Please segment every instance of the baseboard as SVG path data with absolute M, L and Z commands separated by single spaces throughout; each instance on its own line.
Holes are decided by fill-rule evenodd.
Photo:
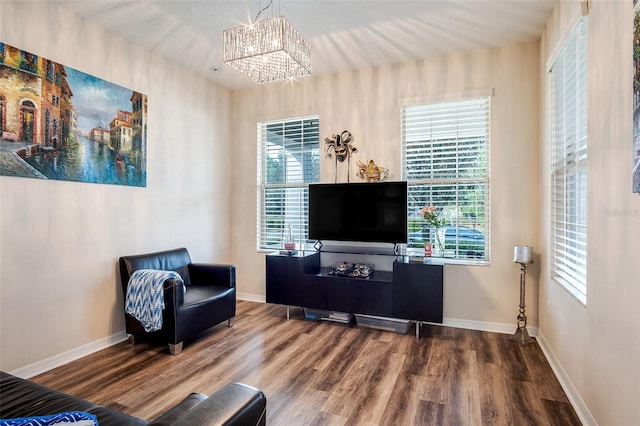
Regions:
M 127 340 L 126 332 L 122 331 L 117 333 L 62 353 L 26 366 L 17 369 L 9 372 L 12 375 L 27 379 L 43 373 L 57 367 L 114 345 L 123 341 Z
M 261 295 L 257 295 L 249 293 L 243 293 L 237 292 L 235 297 L 239 300 L 249 301 L 254 302 L 262 303 L 266 303 L 266 296 Z
M 436 325 L 441 325 L 451 327 L 475 330 L 480 331 L 486 331 L 507 334 L 513 334 L 517 328 L 515 322 L 512 324 L 491 322 L 468 320 L 464 319 L 450 318 L 445 317 L 442 324 L 433 323 Z M 538 333 L 537 327 L 528 326 L 527 329 L 529 335 L 536 337 Z
M 590 426 L 596 426 L 597 422 L 590 412 L 588 408 L 575 387 L 558 359 L 557 359 L 550 346 L 544 337 L 543 332 L 538 332 L 537 341 L 541 349 L 563 389 L 580 420 L 583 425 Z

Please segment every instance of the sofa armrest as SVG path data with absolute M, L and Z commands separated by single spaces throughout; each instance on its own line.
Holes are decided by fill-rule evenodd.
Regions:
M 249 426 L 251 425 L 262 426 L 266 424 L 266 397 L 263 392 L 250 386 L 235 382 L 226 385 L 209 397 L 203 400 L 203 394 L 192 394 L 175 407 L 148 425 L 153 426 L 165 426 L 169 425 L 184 426 L 237 425 Z
M 236 286 L 236 266 L 234 265 L 211 264 L 195 263 L 191 263 L 188 267 L 191 285 L 218 285 L 233 288 Z
M 157 426 L 167 426 L 172 425 L 179 419 L 202 402 L 207 399 L 206 395 L 199 393 L 191 393 L 189 396 L 154 421 L 150 423 L 150 425 Z

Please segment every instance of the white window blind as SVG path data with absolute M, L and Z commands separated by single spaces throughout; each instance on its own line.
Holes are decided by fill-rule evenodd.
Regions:
M 319 181 L 319 117 L 307 117 L 304 118 L 258 123 L 257 127 L 258 151 L 258 182 L 257 249 L 282 249 L 287 238 L 290 227 L 295 241 L 298 244 L 307 240 L 308 216 L 308 183 Z
M 489 221 L 490 96 L 472 98 L 401 107 L 402 161 L 403 178 L 408 181 L 408 250 L 423 248 L 425 241 L 435 242 L 438 233 L 442 247 L 434 246 L 435 255 L 463 259 L 489 259 Z M 426 224 L 419 212 L 425 206 L 436 207 L 445 224 L 436 231 Z
M 550 71 L 551 83 L 551 139 L 552 149 L 551 153 L 552 257 L 552 271 L 554 279 L 564 286 L 582 302 L 586 304 L 587 226 L 587 49 L 587 17 L 583 17 L 573 30 L 552 66 Z

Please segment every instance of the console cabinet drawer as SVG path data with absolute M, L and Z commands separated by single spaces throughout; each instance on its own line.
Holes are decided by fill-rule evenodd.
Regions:
M 381 316 L 392 316 L 392 290 L 393 286 L 391 282 L 362 280 L 351 280 L 347 287 L 347 297 L 351 308 L 349 312 L 354 313 Z
M 394 279 L 392 317 L 397 318 L 442 323 L 443 317 L 443 265 L 430 265 L 418 263 L 405 263 L 395 262 L 394 267 Z
M 287 256 L 274 254 L 266 255 L 266 299 L 267 303 L 281 304 L 299 306 L 304 306 L 309 298 L 309 284 L 305 279 L 306 274 L 320 270 L 319 254 L 307 256 Z

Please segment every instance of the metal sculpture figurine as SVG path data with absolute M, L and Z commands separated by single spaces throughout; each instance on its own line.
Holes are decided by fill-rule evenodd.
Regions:
M 359 177 L 367 182 L 379 182 L 383 181 L 388 177 L 389 171 L 387 168 L 376 166 L 374 160 L 369 160 L 368 164 L 364 164 L 358 160 L 357 164 L 359 168 L 358 175 Z
M 348 171 L 349 167 L 351 154 L 357 152 L 357 148 L 352 144 L 353 138 L 352 134 L 346 130 L 339 134 L 334 134 L 329 138 L 325 138 L 325 142 L 327 145 L 327 157 L 332 158 L 331 149 L 335 157 L 335 165 L 336 169 L 335 176 L 335 180 L 337 183 L 337 161 L 344 162 L 346 158 L 348 163 L 347 176 L 347 182 L 349 182 L 349 175 Z

